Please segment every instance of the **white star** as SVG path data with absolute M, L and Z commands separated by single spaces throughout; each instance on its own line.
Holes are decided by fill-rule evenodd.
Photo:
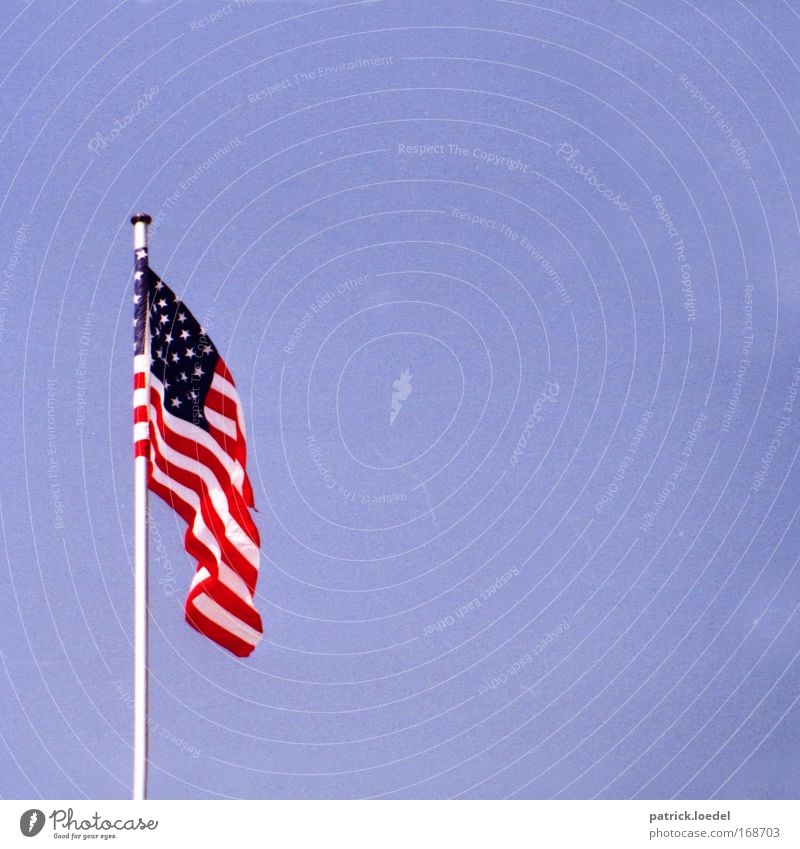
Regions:
M 178 315 L 178 319 L 180 322 L 184 322 L 186 319 L 186 317 L 184 313 L 179 313 Z
M 155 286 L 156 290 L 160 290 L 164 286 L 163 282 L 159 279 L 158 279 Z
M 180 334 L 180 339 L 185 339 L 189 338 L 190 334 L 187 330 L 183 329 Z
M 148 252 L 144 249 L 140 249 L 136 251 L 136 258 L 138 259 L 142 259 L 146 257 Z
M 199 365 L 195 367 L 194 371 L 194 375 L 201 378 L 204 373 L 201 367 Z
M 161 298 L 158 302 L 158 306 L 163 309 L 167 306 L 167 302 L 165 299 Z
M 186 356 L 190 358 L 194 358 L 196 356 L 194 348 L 187 348 L 185 355 Z
M 171 356 L 172 361 L 176 363 L 179 361 L 179 356 L 177 353 L 173 353 Z
M 165 337 L 165 341 L 169 344 L 173 341 L 171 334 L 167 334 Z
M 163 324 L 169 321 L 169 316 L 165 314 L 160 316 L 160 323 Z
M 180 407 L 182 402 L 176 397 L 172 399 L 171 400 L 171 405 L 176 408 Z
M 140 271 L 136 271 L 134 275 L 134 279 L 137 281 L 141 279 L 144 273 Z
M 181 371 L 179 376 L 182 381 L 186 381 L 188 379 L 186 373 Z

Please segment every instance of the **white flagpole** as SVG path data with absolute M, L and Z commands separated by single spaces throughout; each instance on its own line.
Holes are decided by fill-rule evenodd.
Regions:
M 134 460 L 135 494 L 134 519 L 135 572 L 134 577 L 134 699 L 133 799 L 137 801 L 147 799 L 148 707 L 148 665 L 147 661 L 148 639 L 148 498 L 147 483 L 149 452 L 137 452 Z M 135 372 L 144 372 L 144 385 L 134 389 L 134 406 L 141 406 L 142 400 L 147 410 L 149 393 L 150 349 L 148 318 L 149 311 L 145 305 L 144 314 L 144 351 L 135 358 L 142 357 L 141 361 L 134 363 Z M 151 216 L 140 214 L 132 217 L 134 249 L 139 260 L 141 250 L 147 250 L 147 228 L 151 221 Z M 149 423 L 145 421 L 134 423 L 134 442 L 140 442 L 142 438 L 149 439 Z

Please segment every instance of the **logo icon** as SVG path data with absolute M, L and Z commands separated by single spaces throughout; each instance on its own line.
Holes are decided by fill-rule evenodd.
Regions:
M 23 835 L 30 837 L 36 836 L 43 829 L 45 822 L 45 815 L 41 810 L 35 809 L 31 809 L 24 812 L 20 818 L 20 829 Z
M 401 373 L 399 379 L 393 382 L 393 387 L 396 391 L 392 393 L 390 420 L 390 426 L 394 424 L 396 418 L 402 407 L 402 402 L 406 401 L 410 395 L 412 390 L 411 379 L 413 375 L 409 369 L 404 369 Z

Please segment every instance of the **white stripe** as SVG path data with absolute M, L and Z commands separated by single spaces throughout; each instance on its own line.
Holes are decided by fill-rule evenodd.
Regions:
M 139 373 L 143 372 L 146 373 L 149 369 L 148 358 L 149 357 L 145 354 L 134 355 L 134 373 Z
M 235 386 L 216 371 L 209 386 L 229 398 L 235 404 L 236 415 L 238 424 L 243 437 L 246 435 L 244 425 L 239 393 Z
M 194 492 L 166 475 L 158 466 L 152 464 L 152 477 L 177 497 L 188 504 L 194 512 L 194 517 L 191 528 L 192 533 L 211 553 L 218 567 L 219 580 L 239 598 L 250 606 L 254 608 L 252 596 L 242 578 L 221 559 L 221 550 L 215 537 L 206 524 L 201 512 L 199 499 Z M 205 567 L 201 567 L 195 574 L 191 584 L 192 589 L 200 582 L 211 575 Z
M 233 409 L 234 415 L 227 413 L 218 413 L 224 415 L 235 423 L 238 419 L 238 415 L 241 405 L 237 391 L 229 382 L 215 373 L 210 384 L 209 389 L 223 396 L 229 402 L 224 405 L 227 410 Z
M 153 450 L 157 450 L 167 461 L 177 467 L 200 477 L 206 485 L 214 509 L 224 524 L 226 537 L 257 570 L 259 563 L 257 547 L 232 516 L 228 499 L 217 478 L 209 468 L 195 458 L 188 457 L 167 445 L 157 427 L 153 427 L 154 441 Z
M 207 404 L 204 408 L 204 413 L 209 423 L 214 427 L 223 432 L 228 436 L 235 439 L 237 436 L 236 422 L 210 408 Z
M 239 402 L 239 397 L 237 388 L 221 374 L 219 372 L 215 371 L 212 379 L 211 386 L 221 393 L 225 395 L 238 404 Z
M 196 572 L 191 582 L 190 589 L 194 589 L 198 584 L 210 577 L 210 573 L 206 567 L 200 567 Z
M 161 405 L 164 421 L 168 428 L 181 436 L 198 443 L 212 452 L 229 475 L 234 488 L 238 493 L 243 495 L 244 469 L 241 464 L 225 453 L 214 439 L 203 429 L 171 414 L 164 406 L 163 401 L 164 395 L 163 384 L 155 377 L 151 375 L 151 387 L 157 391 L 162 400 Z
M 226 610 L 213 599 L 204 594 L 200 594 L 192 600 L 193 605 L 204 615 L 220 627 L 252 646 L 256 646 L 261 639 L 261 634 Z
M 133 405 L 134 407 L 147 405 L 148 401 L 148 391 L 144 387 L 139 389 L 135 389 L 133 395 Z
M 147 421 L 143 422 L 134 423 L 133 434 L 134 441 L 146 439 L 149 437 L 149 425 Z

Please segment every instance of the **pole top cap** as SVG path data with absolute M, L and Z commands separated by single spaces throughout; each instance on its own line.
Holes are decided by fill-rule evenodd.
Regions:
M 142 222 L 146 225 L 150 225 L 152 222 L 151 216 L 145 213 L 137 213 L 131 217 L 131 224 L 135 225 L 136 224 Z

